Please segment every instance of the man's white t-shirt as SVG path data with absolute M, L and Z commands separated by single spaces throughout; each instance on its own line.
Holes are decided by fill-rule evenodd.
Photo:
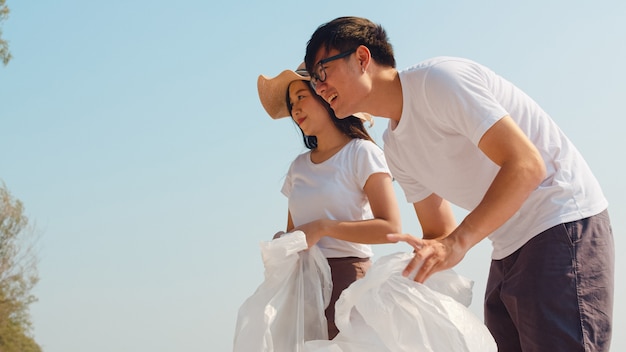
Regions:
M 325 219 L 351 221 L 368 220 L 373 218 L 369 202 L 363 189 L 369 177 L 375 173 L 390 173 L 382 149 L 371 141 L 355 138 L 329 159 L 319 164 L 312 163 L 310 156 L 310 151 L 299 155 L 291 164 L 281 192 L 288 197 L 288 207 L 295 227 L 318 219 Z M 323 237 L 317 244 L 327 258 L 344 257 L 355 257 L 366 258 L 372 256 L 372 250 L 370 245 L 356 243 L 335 239 L 331 237 Z
M 548 175 L 513 217 L 489 236 L 493 244 L 493 259 L 501 259 L 512 253 L 537 234 L 558 224 L 580 219 L 597 214 L 606 209 L 608 204 L 596 179 L 580 153 L 545 111 L 532 99 L 511 83 L 480 64 L 462 58 L 436 57 L 399 72 L 403 93 L 403 109 L 400 122 L 391 121 L 383 136 L 385 156 L 394 177 L 402 187 L 408 202 L 417 202 L 434 193 L 464 209 L 471 211 L 479 204 L 499 169 L 477 146 L 483 134 L 501 118 L 509 115 L 536 146 L 545 162 Z

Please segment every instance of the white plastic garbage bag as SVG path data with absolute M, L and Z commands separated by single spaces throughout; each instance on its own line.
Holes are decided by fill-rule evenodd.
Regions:
M 396 253 L 378 259 L 363 278 L 355 282 L 344 291 L 335 305 L 336 312 L 335 321 L 340 333 L 331 341 L 320 340 L 307 342 L 305 351 L 312 352 L 421 352 L 484 352 L 497 351 L 497 347 L 488 329 L 467 307 L 471 303 L 473 282 L 449 270 L 433 274 L 423 285 L 401 275 L 402 271 L 413 257 L 412 253 Z
M 265 269 L 265 279 L 253 294 L 243 304 L 239 310 L 234 339 L 234 352 L 298 352 L 303 350 L 304 342 L 310 340 L 328 340 L 327 322 L 324 312 L 330 301 L 332 285 L 330 268 L 326 259 L 317 246 L 307 249 L 306 236 L 301 230 L 283 235 L 277 239 L 259 244 Z

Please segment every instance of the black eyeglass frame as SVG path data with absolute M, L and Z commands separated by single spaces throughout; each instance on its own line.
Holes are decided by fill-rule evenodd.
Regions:
M 320 60 L 314 67 L 314 71 L 311 75 L 310 85 L 314 88 L 319 82 L 323 82 L 326 80 L 327 76 L 324 66 L 326 63 L 333 61 L 346 57 L 350 55 L 356 51 L 356 48 L 346 51 L 342 52 L 336 55 Z

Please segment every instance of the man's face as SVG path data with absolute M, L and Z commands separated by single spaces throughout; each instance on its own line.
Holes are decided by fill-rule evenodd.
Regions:
M 335 49 L 328 51 L 322 48 L 317 53 L 311 81 L 314 88 L 318 95 L 328 102 L 338 118 L 344 118 L 358 111 L 351 109 L 352 102 L 356 98 L 354 93 L 358 93 L 358 79 L 360 72 L 354 49 L 341 52 Z

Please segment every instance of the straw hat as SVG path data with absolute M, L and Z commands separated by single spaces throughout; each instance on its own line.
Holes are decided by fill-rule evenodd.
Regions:
M 271 78 L 264 75 L 260 75 L 257 82 L 258 92 L 261 102 L 266 111 L 273 119 L 277 119 L 286 117 L 290 117 L 289 111 L 286 102 L 286 96 L 288 87 L 291 82 L 299 80 L 310 81 L 310 77 L 305 68 L 304 63 L 301 63 L 295 71 L 291 70 L 283 70 L 278 76 Z
M 259 75 L 257 82 L 258 93 L 262 104 L 267 113 L 274 119 L 278 119 L 290 116 L 286 101 L 287 90 L 290 83 L 297 80 L 310 81 L 309 73 L 306 71 L 304 62 L 302 62 L 295 71 L 289 70 L 285 70 L 275 77 L 271 78 L 264 75 Z M 370 114 L 364 113 L 356 113 L 355 116 L 372 124 L 372 118 Z

